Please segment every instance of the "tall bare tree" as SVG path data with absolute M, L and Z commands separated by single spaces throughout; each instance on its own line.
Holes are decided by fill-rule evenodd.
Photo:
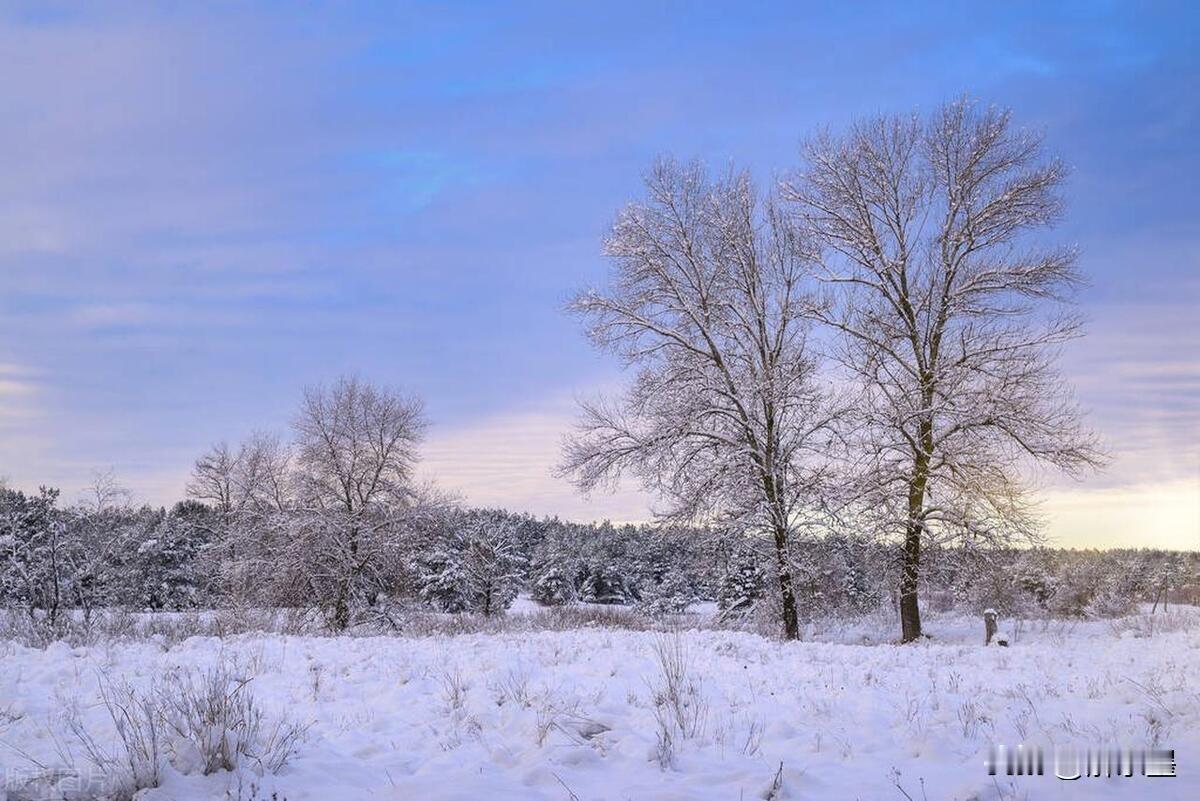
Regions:
M 291 471 L 292 454 L 288 445 L 275 434 L 256 431 L 239 449 L 235 479 L 246 505 L 257 513 L 286 510 L 291 504 L 294 490 Z
M 119 481 L 114 467 L 110 467 L 93 471 L 91 483 L 84 488 L 81 503 L 89 512 L 100 513 L 112 509 L 126 509 L 132 504 L 132 492 Z
M 353 378 L 342 378 L 330 386 L 307 387 L 293 425 L 296 439 L 295 465 L 301 505 L 322 514 L 319 521 L 305 529 L 316 533 L 313 541 L 321 574 L 313 577 L 331 598 L 334 625 L 342 629 L 348 624 L 351 598 L 379 558 L 379 533 L 388 525 L 388 511 L 407 504 L 412 494 L 412 475 L 425 425 L 421 401 Z
M 734 520 L 767 534 L 772 542 L 786 637 L 799 636 L 789 545 L 795 534 L 810 518 L 821 473 L 814 456 L 822 449 L 830 418 L 814 378 L 815 365 L 806 348 L 803 286 L 809 267 L 805 243 L 772 198 L 762 199 L 745 173 L 714 182 L 700 165 L 662 160 L 646 176 L 647 199 L 623 209 L 604 245 L 614 267 L 610 289 L 581 293 L 570 307 L 584 318 L 595 344 L 618 354 L 638 372 L 627 393 L 617 401 L 584 404 L 576 433 L 567 441 L 562 469 L 584 492 L 613 482 L 622 474 L 632 475 L 664 502 L 663 517 Z
M 1040 136 L 1013 128 L 1007 111 L 981 108 L 965 100 L 946 105 L 927 117 L 880 117 L 863 121 L 841 136 L 820 135 L 807 144 L 801 169 L 782 186 L 800 221 L 822 246 L 820 273 L 829 295 L 815 316 L 841 336 L 837 356 L 859 388 L 858 469 L 861 508 L 877 515 L 880 530 L 898 535 L 902 543 L 899 597 L 903 641 L 921 636 L 918 596 L 922 547 L 929 539 L 995 543 L 1036 534 L 1026 492 L 1025 462 L 1039 462 L 1074 473 L 1102 460 L 1055 365 L 1056 347 L 1080 333 L 1079 322 L 1067 306 L 1079 281 L 1073 249 L 1046 245 L 1034 232 L 1052 226 L 1062 215 L 1063 164 L 1045 154 Z
M 209 504 L 223 516 L 228 517 L 240 509 L 243 499 L 243 494 L 238 482 L 237 475 L 241 467 L 241 454 L 239 450 L 231 448 L 227 442 L 222 441 L 214 445 L 204 454 L 197 459 L 193 467 L 192 477 L 185 489 L 189 498 Z
M 290 465 L 291 455 L 288 448 L 276 435 L 259 432 L 252 435 L 235 449 L 224 441 L 214 445 L 195 462 L 191 479 L 186 487 L 189 498 L 208 503 L 226 519 L 245 512 L 258 512 L 283 509 L 288 505 L 291 491 Z

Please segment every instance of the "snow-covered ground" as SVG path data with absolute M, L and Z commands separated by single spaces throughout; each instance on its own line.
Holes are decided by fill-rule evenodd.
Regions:
M 205 774 L 176 753 L 158 789 L 143 791 L 139 799 L 277 798 L 300 799 L 641 800 L 846 799 L 1196 799 L 1200 791 L 1200 610 L 1172 611 L 1172 629 L 1146 636 L 1145 623 L 1027 626 L 1010 648 L 981 647 L 982 626 L 976 618 L 931 618 L 934 640 L 913 646 L 774 641 L 739 632 L 692 630 L 675 635 L 602 629 L 410 639 L 255 635 L 189 639 L 170 647 L 152 640 L 75 648 L 59 643 L 40 651 L 0 641 L 0 764 L 12 799 L 46 792 L 47 782 L 28 784 L 37 773 L 58 768 L 79 744 L 67 731 L 63 712 L 77 705 L 79 722 L 102 743 L 112 744 L 113 724 L 99 696 L 103 685 L 150 686 L 167 673 L 227 666 L 271 717 L 311 724 L 291 761 L 276 775 Z M 990 743 L 1046 745 L 1174 747 L 1179 777 L 1060 780 L 1053 777 L 989 777 L 983 765 Z M 75 770 L 91 775 L 77 752 Z M 78 778 L 59 782 L 68 795 Z

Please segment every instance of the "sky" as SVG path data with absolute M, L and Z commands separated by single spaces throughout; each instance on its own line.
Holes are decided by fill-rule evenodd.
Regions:
M 1063 352 L 1064 371 L 1113 457 L 1107 470 L 1078 482 L 1048 477 L 1038 485 L 1048 536 L 1067 546 L 1152 545 L 1200 549 L 1200 82 L 1200 6 L 1189 3 L 480 3 L 447 4 L 0 4 L 0 472 L 15 487 L 60 486 L 69 499 L 110 466 L 142 501 L 166 504 L 180 497 L 193 459 L 213 442 L 287 427 L 303 386 L 349 373 L 421 395 L 431 420 L 421 474 L 473 502 L 578 519 L 645 520 L 649 501 L 633 487 L 584 499 L 551 474 L 577 398 L 622 386 L 620 364 L 593 351 L 562 305 L 577 289 L 604 281 L 600 240 L 619 207 L 639 194 L 641 174 L 659 153 L 747 167 L 765 185 L 796 164 L 802 137 L 877 112 L 923 111 L 963 94 L 1011 108 L 1017 124 L 1044 130 L 1047 145 L 1073 168 L 1060 240 L 1078 245 L 1089 284 L 1080 297 L 1090 333 Z

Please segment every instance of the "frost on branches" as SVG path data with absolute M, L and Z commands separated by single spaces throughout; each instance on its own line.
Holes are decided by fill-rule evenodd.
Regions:
M 1072 249 L 1045 245 L 1031 234 L 1054 224 L 1063 214 L 1060 187 L 1067 170 L 1044 152 L 1040 136 L 1012 127 L 1008 113 L 962 101 L 947 104 L 927 117 L 884 116 L 860 122 L 843 135 L 820 135 L 807 143 L 802 166 L 782 189 L 795 215 L 820 248 L 818 275 L 825 288 L 824 303 L 813 312 L 837 342 L 835 361 L 856 391 L 845 428 L 862 527 L 901 540 L 899 599 L 903 641 L 921 636 L 918 600 L 922 548 L 931 542 L 998 545 L 1037 534 L 1022 481 L 1024 464 L 1032 460 L 1075 473 L 1101 460 L 1055 363 L 1056 348 L 1079 333 L 1079 321 L 1066 307 L 1079 280 Z
M 771 196 L 762 197 L 744 173 L 712 180 L 700 165 L 662 160 L 646 176 L 646 198 L 623 209 L 604 244 L 613 269 L 609 288 L 581 293 L 572 304 L 598 347 L 618 353 L 637 373 L 623 398 L 584 404 L 576 433 L 566 447 L 562 470 L 584 491 L 611 484 L 622 475 L 631 475 L 665 502 L 664 518 L 731 520 L 770 539 L 786 637 L 798 637 L 798 620 L 788 554 L 791 541 L 818 513 L 823 460 L 833 417 L 815 377 L 816 364 L 807 347 L 806 282 L 811 254 L 803 235 Z M 589 591 L 613 593 L 614 586 L 594 587 L 602 578 L 594 577 Z
M 507 609 L 515 598 L 524 578 L 525 559 L 519 550 L 516 525 L 512 519 L 486 513 L 474 515 L 455 515 L 438 538 L 430 554 L 419 563 L 421 598 L 445 612 L 473 611 L 488 616 L 500 613 Z

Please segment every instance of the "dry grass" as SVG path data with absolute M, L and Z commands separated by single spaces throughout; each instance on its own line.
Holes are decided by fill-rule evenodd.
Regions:
M 228 669 L 222 667 L 203 672 L 188 672 L 171 676 L 156 689 L 158 712 L 169 735 L 168 746 L 172 754 L 172 763 L 181 770 L 190 765 L 206 775 L 222 770 L 233 771 L 241 767 L 250 767 L 257 773 L 276 773 L 290 760 L 308 727 L 283 720 L 270 720 L 247 687 L 252 679 L 234 677 Z
M 224 667 L 205 671 L 186 671 L 168 675 L 144 689 L 100 675 L 98 679 L 100 702 L 112 726 L 100 726 L 84 720 L 77 704 L 69 704 L 62 713 L 62 734 L 54 735 L 58 764 L 48 765 L 9 743 L 10 748 L 36 770 L 20 791 L 32 797 L 51 797 L 66 784 L 81 797 L 129 801 L 142 790 L 159 786 L 165 766 L 184 774 L 251 771 L 258 775 L 278 772 L 289 762 L 308 727 L 267 715 L 254 698 L 248 678 L 236 678 Z
M 677 631 L 661 635 L 654 640 L 652 647 L 659 673 L 649 683 L 657 728 L 656 759 L 664 769 L 673 763 L 675 750 L 679 742 L 701 736 L 707 724 L 709 707 L 701 689 L 701 682 L 695 673 L 687 645 Z
M 616 630 L 663 633 L 684 629 L 747 631 L 774 638 L 780 634 L 777 622 L 769 616 L 751 615 L 736 621 L 685 614 L 649 617 L 630 607 L 588 605 L 544 608 L 528 614 L 490 616 L 436 613 L 420 606 L 400 605 L 367 617 L 341 634 L 331 635 L 322 617 L 314 611 L 298 609 L 267 610 L 238 608 L 172 613 L 135 613 L 124 610 L 105 610 L 89 616 L 65 616 L 51 628 L 16 610 L 0 610 L 0 648 L 13 644 L 42 648 L 58 640 L 74 647 L 116 642 L 154 640 L 168 648 L 190 637 L 227 637 L 242 634 L 274 634 L 316 636 L 357 636 L 450 637 L 463 635 L 582 630 Z M 887 608 L 853 618 L 821 617 L 805 623 L 802 639 L 838 641 L 848 631 L 874 632 L 876 636 L 862 636 L 861 642 L 889 641 L 895 626 L 894 613 Z M 1200 609 L 1174 605 L 1170 611 L 1117 617 L 1107 621 L 1114 636 L 1150 637 L 1162 633 L 1185 630 L 1200 625 Z M 1013 620 L 1015 639 L 1031 635 L 1068 640 L 1080 622 L 1076 619 Z

